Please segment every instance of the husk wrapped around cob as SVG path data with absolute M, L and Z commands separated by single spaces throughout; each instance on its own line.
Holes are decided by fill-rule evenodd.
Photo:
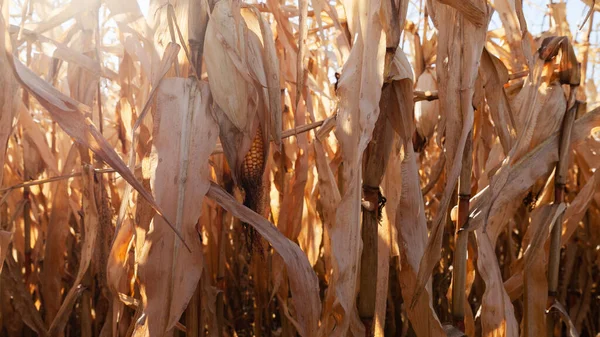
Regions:
M 263 212 L 265 201 L 263 175 L 269 151 L 269 141 L 274 140 L 279 146 L 281 137 L 281 110 L 278 67 L 273 37 L 269 26 L 257 10 L 251 7 L 244 7 L 239 1 L 222 0 L 216 3 L 208 24 L 205 41 L 205 60 L 211 89 L 215 104 L 213 108 L 220 130 L 220 137 L 225 155 L 230 166 L 235 183 L 245 191 L 244 204 L 259 214 Z M 248 231 L 247 236 L 253 242 L 254 231 L 246 226 Z
M 415 103 L 415 111 L 416 127 L 417 131 L 422 138 L 428 139 L 432 137 L 434 132 L 435 127 L 438 121 L 439 111 L 439 100 L 433 101 L 420 101 Z M 436 74 L 434 69 L 426 69 L 418 78 L 415 89 L 419 91 L 430 92 L 437 92 L 438 88 L 436 80 Z

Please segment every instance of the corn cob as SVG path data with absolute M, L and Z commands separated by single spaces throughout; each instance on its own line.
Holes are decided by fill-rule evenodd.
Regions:
M 262 179 L 265 167 L 265 147 L 262 129 L 259 124 L 251 146 L 242 163 L 240 173 L 240 183 L 245 192 L 244 205 L 256 212 L 262 214 L 263 194 L 263 183 Z M 260 241 L 254 228 L 244 223 L 247 244 L 249 249 L 261 249 Z

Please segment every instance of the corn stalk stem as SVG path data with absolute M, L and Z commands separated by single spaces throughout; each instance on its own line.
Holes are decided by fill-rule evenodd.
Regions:
M 93 287 L 92 283 L 92 279 L 91 274 L 89 269 L 83 278 L 82 285 L 86 287 L 81 296 L 81 313 L 80 311 L 81 319 L 81 327 L 80 325 L 81 333 L 80 337 L 89 337 L 93 336 L 92 331 L 93 322 L 91 314 L 92 310 L 92 303 L 91 288 Z
M 216 305 L 217 317 L 217 328 L 219 336 L 223 336 L 224 316 L 224 292 L 226 291 L 225 280 L 225 273 L 226 253 L 225 249 L 226 245 L 226 239 L 225 220 L 224 213 L 223 209 L 219 207 L 217 211 L 218 217 L 216 218 L 220 219 L 221 229 L 219 243 L 219 255 L 217 275 L 216 282 L 217 280 L 217 286 L 220 291 L 217 295 Z
M 574 99 L 577 88 L 572 85 L 570 96 L 569 104 L 563 120 L 561 135 L 559 146 L 559 159 L 556 166 L 555 183 L 555 197 L 554 204 L 561 204 L 564 200 L 564 191 L 567 179 L 569 159 L 571 133 L 577 112 L 579 103 Z M 551 305 L 556 299 L 559 280 L 560 257 L 563 214 L 559 214 L 550 235 L 550 246 L 548 270 L 548 304 Z M 557 316 L 552 314 L 547 316 L 547 332 L 548 336 L 553 336 Z
M 363 249 L 361 257 L 360 285 L 360 291 L 357 302 L 359 314 L 366 329 L 365 336 L 372 336 L 373 333 L 371 328 L 375 311 L 376 286 L 377 278 L 377 262 L 378 240 L 378 220 L 377 207 L 372 210 L 368 210 L 363 207 L 361 236 L 363 243 Z M 375 192 L 375 203 L 377 205 L 377 192 Z
M 461 171 L 458 189 L 458 208 L 457 235 L 454 255 L 453 268 L 452 305 L 452 314 L 455 326 L 459 328 L 462 332 L 465 332 L 464 318 L 465 312 L 466 288 L 467 263 L 468 229 L 468 218 L 471 193 L 471 180 L 472 158 L 471 152 L 472 144 L 472 129 L 467 137 L 463 154 Z
M 25 281 L 29 280 L 32 262 L 31 257 L 31 220 L 30 215 L 31 211 L 30 198 L 30 187 L 24 187 L 23 192 L 23 200 L 24 204 L 23 209 L 24 231 L 24 253 Z M 27 173 L 28 171 L 27 166 L 27 162 L 23 159 L 23 171 L 27 178 L 29 178 Z M 26 158 L 26 148 L 27 147 L 23 146 L 23 158 Z
M 394 132 L 386 114 L 395 112 L 389 111 L 388 103 L 392 98 L 391 94 L 392 86 L 387 86 L 383 89 L 380 104 L 381 112 L 373 131 L 373 138 L 365 150 L 363 160 L 363 181 L 362 224 L 361 235 L 363 246 L 360 264 L 360 288 L 357 300 L 358 313 L 365 327 L 365 337 L 373 336 L 373 323 L 375 311 L 378 271 L 378 233 L 380 216 L 385 199 L 381 193 L 379 186 L 382 181 L 394 138 Z

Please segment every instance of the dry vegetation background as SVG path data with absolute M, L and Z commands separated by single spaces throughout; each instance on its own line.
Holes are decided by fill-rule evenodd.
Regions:
M 594 74 L 598 51 L 595 16 L 583 12 L 577 25 L 566 21 L 571 7 L 560 1 L 536 2 L 533 11 L 523 11 L 523 0 L 316 0 L 249 2 L 234 0 L 149 0 L 142 7 L 130 0 L 4 0 L 0 28 L 0 108 L 0 336 L 462 336 L 597 336 L 600 331 L 600 120 Z M 528 22 L 543 18 L 542 24 L 529 33 Z

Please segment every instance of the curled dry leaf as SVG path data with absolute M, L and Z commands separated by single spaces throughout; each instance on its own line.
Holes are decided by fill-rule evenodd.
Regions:
M 567 311 L 564 307 L 560 302 L 555 301 L 546 312 L 547 314 L 553 310 L 553 309 L 559 312 L 560 315 L 566 324 L 568 328 L 567 330 L 568 332 L 568 336 L 571 337 L 579 337 L 579 333 L 578 333 L 576 328 Z
M 494 122 L 494 126 L 503 148 L 505 155 L 509 152 L 512 147 L 514 133 L 512 132 L 515 127 L 512 120 L 513 116 L 508 98 L 504 90 L 504 84 L 508 82 L 508 71 L 500 59 L 497 58 L 484 48 L 481 59 L 481 65 L 479 69 L 479 75 L 482 79 L 485 92 L 485 96 L 489 103 L 489 107 L 492 118 Z
M 525 156 L 530 157 L 538 153 L 540 143 L 557 135 L 566 106 L 564 95 L 561 86 L 556 83 L 547 83 L 542 80 L 543 73 L 548 70 L 545 59 L 551 59 L 551 53 L 557 53 L 556 48 L 560 47 L 560 41 L 549 41 L 556 44 L 554 49 L 550 43 L 547 48 L 540 49 L 540 58 L 536 62 L 535 66 L 526 83 L 526 87 L 518 94 L 525 96 L 518 110 L 517 125 L 525 125 L 518 132 L 518 137 L 513 147 L 503 162 L 502 166 L 491 179 L 489 187 L 492 192 L 491 203 L 488 202 L 487 210 L 483 212 L 483 220 L 487 227 L 493 227 L 491 236 L 493 244 L 506 218 L 516 210 L 516 203 L 514 198 L 519 196 L 523 197 L 525 192 L 534 184 L 535 180 L 527 184 L 522 184 L 520 188 L 509 191 L 504 186 L 511 183 L 509 176 L 515 171 L 511 170 L 520 163 Z M 530 170 L 537 170 L 541 172 L 545 169 L 548 175 L 550 166 L 541 166 L 541 162 L 537 162 Z M 504 201 L 504 207 L 495 209 L 496 213 L 490 212 L 498 200 Z M 543 116 L 541 102 L 548 104 L 549 116 Z M 508 213 L 505 207 L 508 203 L 513 204 L 512 210 Z M 553 90 L 546 90 L 549 86 Z M 550 165 L 552 162 L 544 162 Z

